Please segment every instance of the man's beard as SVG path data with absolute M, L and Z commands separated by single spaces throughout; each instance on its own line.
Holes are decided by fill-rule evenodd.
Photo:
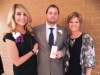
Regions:
M 54 24 L 58 21 L 58 20 L 51 22 L 53 21 L 46 20 L 49 22 L 47 23 Z

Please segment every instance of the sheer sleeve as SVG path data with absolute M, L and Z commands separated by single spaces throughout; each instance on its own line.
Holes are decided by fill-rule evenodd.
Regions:
M 85 34 L 83 42 L 85 43 L 83 43 L 84 45 L 84 58 L 83 62 L 84 60 L 84 65 L 85 67 L 89 67 L 93 68 L 95 65 L 95 55 L 94 46 L 93 39 L 87 34 Z

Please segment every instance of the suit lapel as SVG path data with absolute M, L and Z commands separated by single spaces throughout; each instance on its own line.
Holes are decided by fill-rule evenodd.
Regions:
M 57 36 L 55 41 L 55 45 L 54 43 L 55 47 L 56 45 L 59 41 L 59 39 L 61 36 L 62 35 L 58 34 L 58 30 L 62 30 L 61 29 L 58 24 L 57 27 Z
M 46 36 L 46 25 L 43 25 L 41 28 L 40 33 L 41 31 L 41 36 L 40 36 L 43 40 L 47 46 L 47 47 L 51 48 L 50 47 L 47 41 Z

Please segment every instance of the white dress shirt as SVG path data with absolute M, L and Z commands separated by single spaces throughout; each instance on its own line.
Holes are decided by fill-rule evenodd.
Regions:
M 49 41 L 49 36 L 50 32 L 51 32 L 49 28 L 54 28 L 53 31 L 54 39 L 54 43 L 55 43 L 57 36 L 57 24 L 56 24 L 52 27 L 47 24 L 47 21 L 46 24 L 46 38 L 48 43 Z

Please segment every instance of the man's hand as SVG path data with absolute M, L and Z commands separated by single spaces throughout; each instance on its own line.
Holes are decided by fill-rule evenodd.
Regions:
M 61 51 L 57 51 L 56 56 L 56 58 L 61 58 L 63 54 L 62 53 Z

